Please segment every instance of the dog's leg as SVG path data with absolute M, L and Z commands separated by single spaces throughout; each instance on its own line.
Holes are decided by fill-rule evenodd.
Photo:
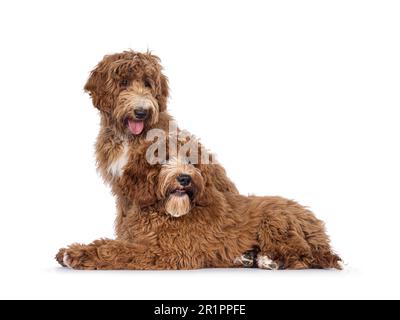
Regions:
M 344 265 L 341 258 L 336 254 L 332 252 L 329 247 L 327 250 L 315 249 L 313 247 L 313 251 L 312 268 L 325 269 L 335 269 L 342 270 L 344 266 Z
M 264 197 L 263 220 L 257 235 L 262 256 L 266 255 L 272 260 L 279 263 L 279 267 L 283 269 L 335 268 L 341 269 L 339 263 L 340 258 L 332 252 L 325 230 L 323 222 L 317 219 L 313 213 L 306 208 L 293 201 L 277 197 Z M 262 259 L 257 264 L 268 264 L 268 260 Z
M 167 269 L 167 266 L 160 266 L 155 263 L 155 255 L 148 251 L 148 247 L 142 244 L 125 242 L 116 240 L 103 239 L 97 240 L 88 245 L 74 244 L 65 249 L 61 249 L 55 258 L 62 266 L 79 270 L 109 270 L 132 269 L 138 270 L 151 269 Z
M 246 252 L 242 255 L 234 260 L 234 265 L 239 267 L 241 266 L 246 268 L 250 268 L 254 267 L 256 256 L 257 252 L 255 250 L 251 250 Z
M 295 270 L 312 268 L 312 252 L 310 247 L 304 239 L 295 232 L 289 229 L 290 237 L 285 236 L 276 236 L 277 232 L 269 232 L 269 230 L 263 230 L 260 237 L 260 246 L 262 250 L 257 259 L 257 264 L 259 268 L 268 269 L 293 269 Z
M 279 264 L 271 259 L 270 259 L 268 255 L 259 253 L 257 257 L 257 267 L 262 269 L 271 270 L 278 270 L 279 268 Z

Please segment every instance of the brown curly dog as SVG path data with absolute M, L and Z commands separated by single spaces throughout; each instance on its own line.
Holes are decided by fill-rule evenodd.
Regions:
M 340 258 L 332 252 L 323 224 L 310 211 L 293 201 L 278 197 L 245 197 L 235 193 L 218 191 L 214 183 L 210 165 L 193 165 L 175 158 L 160 168 L 154 204 L 143 208 L 132 207 L 123 222 L 123 232 L 119 236 L 117 241 L 104 239 L 96 241 L 89 245 L 76 244 L 60 251 L 58 258 L 60 263 L 74 269 L 187 269 L 213 267 L 236 267 L 245 265 L 250 256 L 242 254 L 247 251 L 256 252 L 256 267 L 267 269 L 340 268 Z
M 149 52 L 143 53 L 127 51 L 121 53 L 105 56 L 92 72 L 85 86 L 85 90 L 91 95 L 94 106 L 99 110 L 101 119 L 100 130 L 96 144 L 96 154 L 98 170 L 104 179 L 111 187 L 112 191 L 116 198 L 117 214 L 115 226 L 117 239 L 127 232 L 125 220 L 128 212 L 153 203 L 156 189 L 156 180 L 159 170 L 159 165 L 150 163 L 145 155 L 152 142 L 146 135 L 156 129 L 168 133 L 173 119 L 166 110 L 169 89 L 167 78 L 162 72 L 159 58 Z M 237 193 L 236 187 L 226 175 L 224 168 L 217 163 L 209 167 L 213 172 L 214 182 L 219 190 Z
M 167 78 L 163 73 L 159 58 L 151 53 L 142 53 L 131 51 L 126 51 L 121 53 L 105 56 L 92 72 L 85 86 L 85 90 L 91 95 L 94 106 L 100 111 L 100 130 L 96 144 L 96 153 L 98 169 L 105 181 L 110 184 L 113 192 L 116 196 L 118 212 L 117 217 L 117 236 L 119 232 L 120 224 L 127 210 L 134 205 L 145 205 L 151 200 L 155 190 L 152 177 L 157 174 L 158 167 L 148 162 L 145 156 L 151 141 L 146 138 L 146 134 L 156 129 L 168 132 L 173 119 L 166 110 L 169 89 Z M 215 182 L 218 190 L 237 192 L 235 185 L 226 175 L 225 170 L 219 165 L 213 166 Z

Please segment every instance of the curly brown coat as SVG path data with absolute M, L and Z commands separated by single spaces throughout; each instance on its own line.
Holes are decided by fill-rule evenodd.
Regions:
M 169 127 L 173 119 L 166 110 L 169 90 L 167 77 L 163 73 L 159 58 L 149 52 L 141 53 L 130 50 L 118 54 L 106 55 L 93 70 L 85 86 L 85 91 L 90 94 L 93 104 L 100 112 L 100 130 L 96 144 L 96 151 L 97 167 L 105 182 L 109 184 L 116 198 L 117 214 L 115 226 L 117 238 L 126 231 L 123 222 L 132 207 L 141 207 L 151 205 L 154 198 L 156 187 L 154 182 L 160 167 L 149 163 L 145 157 L 147 149 L 152 142 L 146 139 L 146 133 L 153 129 L 163 130 L 168 135 Z M 220 191 L 238 192 L 234 184 L 227 176 L 223 167 L 217 164 L 213 166 L 214 181 Z M 147 113 L 144 118 L 138 111 L 143 112 Z
M 245 197 L 235 193 L 218 191 L 213 181 L 211 165 L 193 165 L 172 159 L 169 163 L 162 166 L 158 173 L 154 204 L 142 208 L 131 207 L 122 223 L 122 232 L 116 240 L 102 239 L 88 245 L 75 244 L 59 252 L 58 259 L 60 263 L 74 269 L 188 269 L 214 267 L 240 267 L 245 265 L 244 253 L 248 251 L 257 252 L 256 262 L 258 267 L 268 269 L 340 268 L 340 259 L 332 250 L 322 222 L 315 217 L 310 211 L 293 201 L 278 197 Z M 182 175 L 190 176 L 190 182 L 183 185 L 179 182 Z
M 188 269 L 208 267 L 235 267 L 248 265 L 246 252 L 257 253 L 256 262 L 259 267 L 269 269 L 280 268 L 339 268 L 339 257 L 332 252 L 322 223 L 309 211 L 295 202 L 278 197 L 246 197 L 239 195 L 236 188 L 226 175 L 225 170 L 218 164 L 200 164 L 195 166 L 172 158 L 167 165 L 152 165 L 147 161 L 145 154 L 151 142 L 145 139 L 145 133 L 154 128 L 167 132 L 172 118 L 166 111 L 168 94 L 168 84 L 157 57 L 149 53 L 126 52 L 105 57 L 92 72 L 85 88 L 92 96 L 93 104 L 100 110 L 101 126 L 96 145 L 96 152 L 98 168 L 105 181 L 110 184 L 117 203 L 116 240 L 100 239 L 88 245 L 75 244 L 60 250 L 56 258 L 61 265 L 76 269 Z M 190 177 L 189 185 L 181 186 L 177 179 L 182 173 Z

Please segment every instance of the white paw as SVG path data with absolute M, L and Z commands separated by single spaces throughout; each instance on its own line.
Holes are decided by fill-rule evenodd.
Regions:
M 71 264 L 71 259 L 69 255 L 67 254 L 69 253 L 64 253 L 63 260 L 63 264 L 67 267 L 71 269 L 72 269 L 71 265 L 70 262 Z
M 338 261 L 339 267 L 340 265 L 341 270 L 346 270 L 348 267 L 349 266 L 342 261 Z
M 253 258 L 248 256 L 249 255 L 242 255 L 242 256 L 235 258 L 234 262 L 236 265 L 240 265 L 246 267 L 252 267 L 253 265 Z
M 279 265 L 272 260 L 267 256 L 263 256 L 259 255 L 257 258 L 257 266 L 262 269 L 271 270 L 277 270 L 279 269 Z

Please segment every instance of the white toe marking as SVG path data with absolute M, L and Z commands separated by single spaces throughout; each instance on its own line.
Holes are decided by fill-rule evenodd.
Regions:
M 71 269 L 72 269 L 71 265 L 70 264 L 71 260 L 69 255 L 66 253 L 64 253 L 63 260 L 64 265 Z
M 348 269 L 347 268 L 347 264 L 346 264 L 342 261 L 338 261 L 338 263 L 342 270 Z
M 271 270 L 277 270 L 278 268 L 278 264 L 276 263 L 267 256 L 258 256 L 257 260 L 257 264 L 259 268 Z
M 236 258 L 235 257 L 234 264 L 239 265 L 248 266 L 252 266 L 253 264 L 253 260 L 248 258 L 244 255 L 241 256 Z
M 241 257 L 236 257 L 234 260 L 234 264 L 241 264 L 242 262 L 242 260 L 243 256 L 239 256 Z

